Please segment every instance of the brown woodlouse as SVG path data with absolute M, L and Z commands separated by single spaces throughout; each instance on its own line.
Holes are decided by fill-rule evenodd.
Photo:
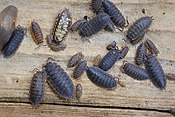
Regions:
M 8 42 L 15 28 L 15 24 L 17 16 L 18 10 L 15 6 L 11 5 L 8 6 L 0 12 L 0 50 L 2 50 L 3 46 Z
M 95 56 L 92 62 L 93 64 L 93 66 L 98 67 L 99 63 L 101 60 L 101 55 L 99 54 L 96 56 Z
M 48 58 L 47 62 L 45 66 L 43 66 L 43 70 L 45 70 L 47 74 L 47 80 L 49 84 L 50 84 L 57 94 L 58 94 L 62 97 L 66 99 L 69 99 L 74 97 L 74 85 L 68 74 L 64 71 L 65 70 L 61 68 L 61 66 L 54 62 L 48 61 L 53 58 Z
M 138 20 L 133 23 L 133 25 L 131 25 L 127 32 L 126 38 L 133 44 L 135 44 L 142 40 L 142 38 L 143 38 L 146 31 L 147 31 L 151 24 L 153 20 L 153 18 L 148 16 L 140 18 Z
M 148 71 L 134 64 L 129 63 L 125 61 L 124 62 L 121 68 L 120 67 L 121 72 L 126 74 L 131 77 L 137 80 L 145 80 L 150 79 L 149 74 L 150 73 L 146 72 Z
M 68 62 L 67 68 L 68 67 L 73 67 L 77 65 L 77 64 L 81 62 L 81 61 L 84 57 L 83 53 L 81 51 L 71 57 L 69 61 Z
M 76 86 L 75 97 L 78 99 L 80 99 L 82 95 L 82 91 L 83 89 L 81 84 L 77 84 Z
M 164 70 L 163 70 L 161 65 L 158 60 L 154 54 L 148 54 L 150 55 L 146 55 L 145 67 L 149 74 L 151 80 L 156 87 L 162 90 L 164 90 L 166 87 L 166 82 Z
M 110 20 L 110 16 L 105 13 L 101 13 L 99 14 L 89 21 L 83 25 L 81 29 L 79 31 L 79 35 L 83 37 L 88 37 L 92 36 L 92 35 L 97 33 L 101 30 L 107 26 Z
M 116 47 L 116 41 L 113 41 L 113 42 L 107 45 L 106 49 L 109 50 L 110 50 Z
M 33 76 L 31 84 L 29 93 L 30 95 L 30 100 L 33 106 L 37 107 L 42 100 L 44 95 L 45 80 L 47 77 L 47 75 L 45 71 L 41 72 L 42 71 L 36 71 L 36 72 Z
M 73 72 L 73 73 L 72 77 L 76 79 L 80 78 L 82 74 L 83 74 L 87 67 L 87 61 L 86 60 L 82 60 L 79 64 L 78 63 Z
M 138 65 L 142 65 L 144 63 L 147 51 L 147 49 L 144 43 L 142 43 L 138 46 L 135 58 L 135 63 Z
M 52 35 L 53 35 L 53 40 L 58 43 L 61 43 L 65 38 L 68 32 L 69 27 L 71 26 L 72 20 L 71 15 L 68 9 L 66 8 L 60 13 L 59 13 L 56 19 Z
M 83 25 L 87 22 L 88 22 L 88 17 L 86 16 L 84 16 L 84 18 L 75 22 L 71 27 L 72 32 L 73 31 L 77 31 L 80 30 Z
M 32 21 L 31 24 L 31 28 L 30 26 L 32 37 L 33 35 L 33 39 L 34 41 L 37 45 L 43 43 L 43 34 L 41 29 L 39 25 L 36 21 Z
M 15 29 L 14 32 L 13 32 L 11 37 L 10 38 L 10 39 L 3 48 L 2 51 L 4 57 L 7 58 L 8 58 L 15 54 L 15 53 L 19 47 L 22 42 L 24 38 L 25 32 L 26 34 L 27 29 L 22 28 L 19 24 Z
M 101 13 L 102 12 L 103 12 L 102 4 L 102 0 L 92 0 L 91 4 L 93 12 L 95 12 L 97 14 Z
M 48 35 L 46 38 L 46 41 L 48 46 L 51 50 L 55 52 L 62 51 L 67 47 L 65 44 L 62 43 L 64 42 L 58 43 L 53 40 L 53 36 L 52 35 Z
M 125 27 L 126 21 L 124 17 L 120 11 L 115 5 L 115 4 L 108 0 L 103 0 L 102 3 L 103 9 L 104 7 L 104 12 L 106 12 L 111 18 L 111 19 L 116 27 L 122 28 L 119 30 L 123 31 L 124 27 Z
M 99 68 L 100 68 L 105 71 L 109 70 L 115 63 L 117 61 L 124 58 L 128 52 L 129 48 L 127 46 L 123 48 L 121 49 L 123 50 L 121 50 L 114 48 L 110 50 L 109 51 L 102 59 L 99 63 Z
M 92 82 L 98 86 L 109 89 L 115 89 L 113 88 L 117 87 L 117 82 L 113 76 L 107 73 L 99 68 L 95 67 L 87 67 L 86 73 L 88 77 L 91 81 Z
M 145 45 L 149 51 L 153 54 L 159 55 L 158 54 L 160 53 L 156 46 L 155 45 L 151 40 L 147 39 L 145 43 Z

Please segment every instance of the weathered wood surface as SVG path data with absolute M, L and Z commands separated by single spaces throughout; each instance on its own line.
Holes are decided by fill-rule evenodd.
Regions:
M 92 65 L 92 59 L 98 54 L 105 55 L 106 51 L 105 46 L 113 40 L 115 40 L 120 47 L 126 44 L 121 40 L 124 38 L 124 34 L 118 31 L 115 33 L 111 33 L 103 30 L 90 38 L 91 43 L 86 42 L 82 43 L 80 36 L 76 33 L 69 33 L 66 39 L 67 48 L 61 52 L 53 52 L 46 46 L 42 47 L 38 50 L 34 50 L 37 46 L 32 40 L 30 32 L 28 31 L 27 35 L 21 45 L 15 56 L 9 59 L 3 59 L 2 54 L 0 57 L 0 102 L 29 102 L 28 95 L 32 75 L 32 71 L 35 67 L 40 69 L 48 57 L 52 57 L 60 60 L 59 64 L 70 74 L 72 74 L 72 69 L 66 67 L 67 62 L 70 57 L 78 51 L 82 51 L 85 55 L 89 65 Z M 69 101 L 62 99 L 55 95 L 48 85 L 46 85 L 46 90 L 43 103 L 48 103 L 80 105 L 98 106 L 119 107 L 140 108 L 166 110 L 175 107 L 175 80 L 168 80 L 166 91 L 161 91 L 153 86 L 153 84 L 149 81 L 142 81 L 144 82 L 137 81 L 121 73 L 118 68 L 122 65 L 122 61 L 118 61 L 115 65 L 109 72 L 114 75 L 121 74 L 121 81 L 127 86 L 124 88 L 118 86 L 118 88 L 112 91 L 108 91 L 98 87 L 91 83 L 85 74 L 82 77 L 82 79 L 77 81 L 73 79 L 74 84 L 81 83 L 83 87 L 83 94 L 80 101 L 74 100 Z M 154 21 L 145 37 L 151 39 L 156 45 L 160 51 L 160 55 L 158 57 L 166 73 L 175 73 L 175 45 L 174 41 L 175 33 L 175 12 L 175 1 L 173 0 L 121 0 L 111 0 L 116 4 L 124 15 L 128 17 L 130 24 L 140 17 L 143 16 L 150 15 L 154 17 Z M 72 14 L 73 22 L 81 18 L 85 15 L 92 17 L 95 16 L 90 9 L 90 0 L 37 0 L 39 1 L 31 0 L 0 0 L 0 10 L 11 4 L 17 6 L 19 11 L 16 25 L 19 24 L 24 27 L 29 27 L 32 20 L 36 20 L 41 26 L 45 37 L 53 26 L 56 15 L 66 7 L 69 8 Z M 35 113 L 35 111 L 31 109 L 30 105 L 19 105 L 12 104 L 9 106 L 1 104 L 0 109 L 2 113 L 7 106 L 7 110 L 13 106 L 20 109 L 25 108 Z M 136 46 L 131 46 L 129 43 L 130 50 L 125 59 L 132 62 L 135 55 Z M 84 111 L 84 113 L 91 112 L 91 108 L 84 108 L 82 109 L 77 107 L 79 111 Z M 119 110 L 111 110 L 111 117 L 120 112 Z M 74 107 L 63 107 L 55 107 L 60 109 L 74 109 Z M 50 105 L 48 106 L 43 106 L 42 109 L 55 108 Z M 99 112 L 103 112 L 103 110 L 94 109 L 94 113 Z M 139 111 L 140 114 L 144 116 L 146 112 Z M 141 13 L 144 7 L 146 14 Z M 121 114 L 129 112 L 121 110 Z M 165 114 L 154 112 L 157 114 L 162 116 Z M 138 111 L 133 111 L 130 113 L 134 113 Z M 39 111 L 37 111 L 38 115 Z

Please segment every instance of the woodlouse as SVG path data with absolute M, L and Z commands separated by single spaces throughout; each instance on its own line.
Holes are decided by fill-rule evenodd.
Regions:
M 101 13 L 102 12 L 103 12 L 102 4 L 102 0 L 92 0 L 91 4 L 93 12 L 95 12 L 97 14 Z
M 146 72 L 148 71 L 134 64 L 129 63 L 125 61 L 124 62 L 121 68 L 120 67 L 121 72 L 126 74 L 131 77 L 137 80 L 145 80 L 150 79 L 149 74 L 150 73 Z
M 43 43 L 43 34 L 41 29 L 39 25 L 36 21 L 32 21 L 31 24 L 31 28 L 30 26 L 31 30 L 31 33 L 33 37 L 34 42 L 38 45 L 39 44 Z
M 80 30 L 83 25 L 87 22 L 88 22 L 88 17 L 86 16 L 84 16 L 84 18 L 75 22 L 71 27 L 72 32 L 73 31 L 77 31 Z
M 116 41 L 112 41 L 112 43 L 108 44 L 106 48 L 108 50 L 110 50 L 116 47 Z
M 98 55 L 94 57 L 93 62 L 92 60 L 93 66 L 94 66 L 98 67 L 99 63 L 101 60 L 101 55 L 99 53 Z
M 127 46 L 123 47 L 122 48 L 120 51 L 121 51 L 120 58 L 121 59 L 123 59 L 127 54 L 129 50 L 129 47 Z
M 49 84 L 50 84 L 57 94 L 58 94 L 62 97 L 66 99 L 69 99 L 74 97 L 74 85 L 68 74 L 64 71 L 65 70 L 61 68 L 61 66 L 54 62 L 48 61 L 47 61 L 46 65 L 43 68 L 43 70 L 45 70 L 47 74 L 47 80 Z M 51 58 L 47 59 L 49 60 Z
M 120 11 L 115 5 L 115 4 L 108 0 L 103 0 L 102 5 L 104 9 L 104 10 L 111 18 L 111 19 L 115 25 L 117 27 L 121 28 L 121 30 L 122 32 L 125 26 L 126 22 L 126 21 L 124 17 Z
M 77 84 L 76 87 L 75 96 L 78 100 L 82 95 L 82 93 L 83 89 L 81 84 Z
M 87 67 L 87 61 L 86 60 L 82 60 L 79 64 L 78 63 L 73 72 L 73 73 L 72 77 L 76 79 L 80 78 L 82 74 L 83 74 Z
M 113 76 L 107 73 L 99 68 L 95 67 L 87 67 L 87 68 L 86 72 L 88 77 L 91 81 L 92 82 L 98 86 L 109 89 L 115 89 L 113 88 L 117 87 L 117 82 Z
M 131 25 L 127 32 L 127 35 L 126 36 L 129 41 L 133 44 L 135 44 L 142 40 L 142 39 L 144 36 L 145 31 L 147 31 L 147 30 L 150 26 L 153 20 L 153 18 L 148 16 L 140 18 Z
M 11 37 L 10 38 L 10 39 L 3 48 L 2 50 L 3 54 L 4 57 L 7 58 L 11 57 L 14 53 L 15 55 L 15 53 L 19 47 L 22 42 L 24 38 L 24 36 L 27 30 L 23 28 L 19 25 L 15 28 L 14 32 L 13 32 Z
M 145 45 L 149 51 L 153 54 L 159 55 L 158 54 L 160 53 L 156 46 L 155 45 L 151 40 L 147 39 L 145 43 Z
M 46 41 L 48 46 L 51 50 L 55 52 L 62 51 L 67 47 L 65 44 L 62 43 L 64 42 L 58 43 L 53 40 L 53 36 L 52 35 L 48 35 L 46 38 Z
M 79 35 L 81 35 L 83 37 L 87 37 L 92 36 L 92 35 L 97 33 L 101 30 L 107 26 L 110 20 L 110 16 L 105 13 L 101 13 L 99 14 L 89 21 L 83 25 L 81 29 L 79 31 Z
M 135 63 L 138 65 L 142 65 L 144 63 L 147 51 L 147 49 L 144 43 L 141 43 L 138 47 L 136 53 L 135 59 Z
M 73 67 L 77 65 L 77 64 L 81 62 L 81 61 L 84 57 L 83 53 L 81 51 L 71 57 L 69 61 L 68 62 L 67 68 L 68 67 Z
M 47 76 L 46 72 L 45 71 L 41 72 L 42 71 L 37 71 L 33 76 L 31 84 L 29 93 L 30 95 L 30 100 L 33 106 L 38 106 L 39 104 L 42 100 L 44 95 L 45 80 Z
M 72 20 L 71 15 L 68 9 L 66 8 L 60 13 L 59 13 L 56 19 L 55 24 L 54 26 L 52 36 L 53 34 L 53 40 L 58 43 L 61 43 L 65 38 L 68 32 L 69 27 L 71 26 Z
M 166 87 L 166 82 L 164 70 L 163 70 L 161 65 L 158 60 L 154 54 L 148 54 L 150 55 L 146 55 L 145 67 L 148 72 L 151 79 L 151 80 L 156 87 L 162 89 L 160 90 L 164 90 Z
M 11 5 L 8 6 L 0 12 L 0 50 L 2 50 L 3 46 L 8 42 L 15 28 L 15 24 L 17 16 L 18 10 L 15 6 Z
M 115 30 L 115 25 L 114 24 L 110 19 L 106 27 L 105 26 L 105 30 L 112 32 L 116 31 Z

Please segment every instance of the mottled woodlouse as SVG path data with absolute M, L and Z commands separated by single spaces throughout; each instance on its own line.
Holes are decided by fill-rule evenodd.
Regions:
M 129 41 L 133 44 L 135 44 L 142 40 L 142 37 L 143 39 L 145 33 L 148 29 L 152 23 L 153 19 L 152 17 L 147 16 L 145 17 L 140 18 L 131 25 L 127 32 L 127 35 L 126 36 Z
M 161 65 L 158 60 L 154 54 L 149 54 L 146 56 L 145 67 L 149 74 L 151 80 L 156 87 L 162 90 L 164 90 L 166 87 L 166 82 L 164 70 L 163 70 Z
M 109 89 L 113 89 L 117 86 L 117 82 L 113 76 L 107 73 L 99 68 L 95 67 L 87 67 L 86 73 L 88 77 L 91 81 L 92 82 L 98 86 Z
M 122 32 L 125 26 L 126 22 L 126 21 L 124 17 L 120 11 L 116 6 L 115 4 L 108 0 L 103 0 L 102 2 L 102 6 L 104 10 L 104 12 L 106 12 L 110 17 L 116 27 L 118 27 Z
M 151 40 L 147 39 L 145 43 L 145 45 L 147 48 L 151 53 L 152 54 L 158 55 L 160 53 L 156 46 L 155 45 Z
M 88 22 L 88 17 L 86 16 L 84 16 L 84 18 L 75 22 L 71 27 L 72 32 L 73 31 L 77 31 L 81 29 L 84 24 Z
M 45 81 L 47 77 L 47 75 L 45 71 L 36 71 L 36 72 L 33 76 L 30 88 L 29 95 L 30 93 L 29 97 L 30 95 L 30 100 L 32 104 L 32 105 L 37 107 L 42 100 L 44 95 Z
M 78 64 L 77 65 L 74 69 L 72 77 L 76 79 L 80 78 L 82 74 L 83 74 L 87 67 L 87 61 L 85 60 L 83 60 Z
M 129 49 L 127 46 L 125 47 L 120 50 L 118 48 L 114 48 L 110 50 L 109 51 L 102 59 L 99 63 L 98 67 L 105 71 L 109 70 L 115 63 L 117 61 L 124 58 L 128 52 L 129 50 Z
M 86 23 L 85 23 L 79 31 L 79 35 L 83 37 L 88 37 L 92 36 L 92 35 L 97 33 L 101 30 L 107 26 L 110 20 L 110 16 L 108 14 L 104 13 L 101 13 L 99 14 L 92 19 L 91 19 Z
M 67 68 L 68 67 L 73 67 L 77 65 L 77 64 L 81 62 L 81 61 L 84 57 L 83 53 L 81 51 L 71 57 L 68 62 Z
M 34 41 L 37 45 L 43 43 L 44 38 L 43 40 L 43 34 L 41 29 L 39 25 L 36 21 L 32 21 L 31 24 L 31 28 L 30 26 L 32 37 L 33 35 L 33 39 Z
M 142 65 L 144 62 L 146 58 L 147 49 L 144 43 L 141 43 L 138 47 L 136 53 L 135 59 L 135 63 L 138 65 Z
M 146 69 L 145 71 L 145 69 L 138 66 L 134 64 L 129 63 L 126 61 L 124 61 L 124 62 L 121 68 L 120 67 L 121 72 L 126 74 L 131 77 L 137 80 L 145 80 L 150 79 L 149 74 L 147 71 Z
M 62 97 L 66 99 L 69 99 L 74 97 L 74 85 L 68 74 L 67 74 L 62 67 L 55 62 L 49 61 L 51 58 L 48 58 L 47 62 L 45 66 L 43 66 L 43 70 L 45 70 L 47 74 L 47 80 L 48 82 L 55 91 L 58 94 Z
M 75 89 L 76 89 L 75 93 L 75 97 L 78 99 L 80 99 L 81 98 L 83 89 L 81 84 L 77 84 Z
M 25 32 L 26 34 L 27 29 L 22 28 L 20 25 L 18 25 L 13 32 L 11 37 L 10 38 L 10 39 L 3 48 L 2 51 L 4 57 L 7 58 L 8 58 L 15 54 L 15 53 L 19 47 L 22 42 L 24 38 Z

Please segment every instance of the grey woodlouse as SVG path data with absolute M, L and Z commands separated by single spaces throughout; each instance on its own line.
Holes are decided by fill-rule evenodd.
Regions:
M 102 5 L 104 9 L 104 10 L 111 18 L 111 19 L 115 25 L 117 27 L 121 28 L 121 30 L 122 32 L 125 26 L 126 22 L 126 21 L 124 17 L 120 11 L 115 5 L 115 4 L 108 0 L 103 0 Z
M 84 16 L 84 18 L 75 22 L 71 27 L 72 32 L 73 31 L 77 31 L 80 30 L 83 25 L 88 22 L 88 17 L 86 16 Z
M 38 106 L 39 104 L 42 100 L 44 95 L 45 85 L 45 80 L 47 77 L 47 75 L 45 71 L 41 72 L 42 71 L 36 71 L 36 72 L 33 76 L 31 84 L 29 93 L 30 95 L 30 100 L 33 106 Z
M 58 43 L 53 40 L 53 36 L 51 35 L 47 35 L 46 40 L 48 46 L 51 50 L 55 52 L 62 51 L 67 47 L 64 43 L 63 45 L 63 42 Z
M 102 4 L 102 0 L 92 0 L 91 4 L 93 12 L 95 12 L 97 14 L 101 13 L 102 12 L 103 12 Z
M 45 66 L 43 66 L 43 70 L 45 70 L 47 74 L 47 80 L 49 84 L 50 84 L 57 94 L 58 94 L 62 97 L 66 99 L 69 99 L 74 97 L 74 85 L 68 74 L 64 71 L 65 70 L 61 68 L 61 66 L 54 62 L 48 61 L 50 58 L 47 61 L 47 62 Z
M 81 61 L 84 57 L 83 53 L 81 51 L 71 57 L 68 62 L 67 68 L 68 67 L 73 67 L 77 65 L 77 64 L 81 62 Z
M 144 62 L 146 57 L 147 49 L 144 43 L 141 43 L 138 47 L 136 53 L 135 59 L 135 63 L 138 65 L 142 65 Z
M 4 57 L 7 58 L 8 58 L 15 54 L 15 53 L 19 47 L 22 42 L 24 38 L 25 32 L 26 34 L 27 29 L 22 28 L 19 24 L 15 29 L 14 32 L 13 32 L 11 37 L 10 38 L 10 39 L 3 48 L 2 51 Z
M 30 26 L 31 30 L 31 33 L 33 37 L 34 42 L 38 45 L 39 44 L 43 43 L 43 34 L 41 29 L 39 25 L 36 21 L 32 21 L 31 24 L 31 28 Z
M 135 44 L 142 40 L 143 36 L 144 38 L 144 33 L 145 33 L 152 23 L 153 19 L 152 17 L 147 16 L 145 17 L 140 18 L 131 25 L 127 32 L 127 35 L 126 36 L 129 41 L 133 44 Z
M 83 89 L 81 84 L 77 84 L 76 87 L 75 96 L 78 100 L 79 99 L 81 98 Z
M 127 46 L 123 48 L 121 49 L 123 50 L 121 50 L 114 48 L 109 51 L 102 59 L 99 63 L 98 67 L 105 71 L 109 70 L 115 63 L 117 61 L 124 58 L 128 52 L 129 48 Z
M 109 50 L 110 50 L 116 47 L 116 41 L 112 41 L 111 43 L 107 45 L 106 49 Z
M 124 73 L 133 78 L 137 80 L 145 80 L 150 79 L 149 73 L 148 73 L 146 69 L 145 71 L 145 69 L 138 66 L 134 64 L 129 63 L 125 61 L 124 62 L 120 69 L 122 73 Z
M 151 79 L 151 80 L 156 87 L 162 90 L 164 90 L 166 87 L 166 82 L 164 70 L 163 70 L 161 65 L 158 60 L 154 54 L 148 54 L 150 55 L 146 55 L 145 67 L 148 72 Z
M 56 19 L 55 24 L 54 26 L 52 36 L 53 34 L 53 40 L 58 43 L 61 43 L 65 38 L 68 32 L 69 27 L 71 26 L 72 20 L 71 15 L 68 9 L 66 8 L 60 13 L 59 13 Z
M 149 51 L 153 54 L 159 55 L 158 54 L 160 53 L 156 46 L 155 45 L 151 40 L 147 39 L 145 43 L 145 45 Z
M 101 13 L 99 14 L 89 21 L 83 25 L 81 29 L 79 31 L 79 35 L 83 37 L 88 37 L 92 36 L 92 35 L 97 33 L 101 30 L 107 26 L 110 20 L 110 16 L 105 13 Z
M 74 69 L 72 77 L 76 79 L 80 78 L 82 74 L 83 74 L 87 67 L 87 61 L 85 60 L 83 60 L 78 64 L 77 65 Z
M 117 82 L 113 76 L 107 73 L 99 68 L 95 67 L 87 67 L 86 73 L 88 77 L 91 81 L 92 82 L 98 86 L 109 89 L 115 89 L 113 88 L 117 87 Z
M 18 10 L 15 6 L 11 5 L 8 6 L 0 12 L 0 50 L 2 50 L 3 46 L 8 42 L 15 28 L 15 24 L 17 17 Z

